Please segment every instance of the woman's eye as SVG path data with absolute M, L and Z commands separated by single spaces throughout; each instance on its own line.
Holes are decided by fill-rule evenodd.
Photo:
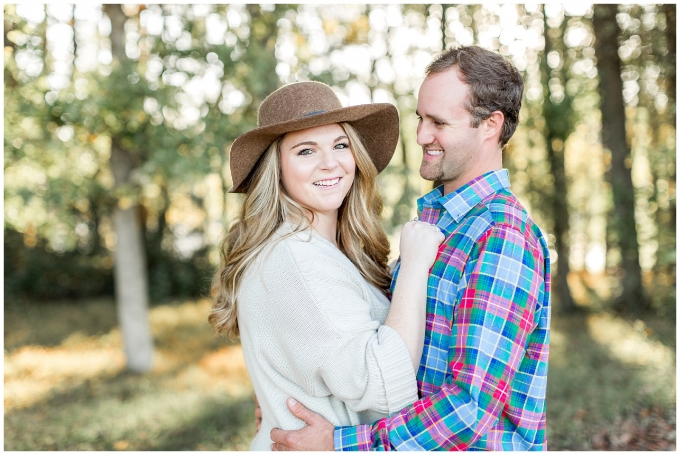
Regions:
M 303 149 L 298 152 L 298 155 L 301 156 L 306 156 L 312 154 L 313 152 L 311 149 L 307 148 L 308 149 Z
M 340 143 L 335 146 L 336 149 L 347 149 L 349 148 L 349 144 L 347 143 Z

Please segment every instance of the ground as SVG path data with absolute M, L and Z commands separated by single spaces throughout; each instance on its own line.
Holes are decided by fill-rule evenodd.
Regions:
M 104 299 L 74 302 L 24 303 L 5 308 L 5 419 L 4 450 L 247 450 L 255 430 L 251 386 L 239 344 L 214 336 L 207 322 L 210 304 L 207 300 L 172 302 L 152 307 L 150 317 L 156 350 L 153 370 L 145 375 L 127 374 L 113 300 Z M 564 317 L 553 315 L 548 390 L 548 448 L 552 450 L 676 450 L 675 397 L 675 321 L 653 318 L 631 321 L 603 312 Z

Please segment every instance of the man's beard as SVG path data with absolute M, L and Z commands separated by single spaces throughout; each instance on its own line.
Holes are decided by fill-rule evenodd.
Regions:
M 424 179 L 429 181 L 442 180 L 443 174 L 443 166 L 441 161 L 436 164 L 429 164 L 423 161 L 419 170 L 420 176 Z

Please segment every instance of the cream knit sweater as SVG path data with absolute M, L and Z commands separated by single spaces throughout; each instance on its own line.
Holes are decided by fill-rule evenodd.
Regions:
M 269 450 L 271 442 L 269 434 L 273 427 L 289 430 L 302 428 L 305 424 L 289 412 L 285 403 L 286 397 L 293 397 L 337 426 L 367 423 L 396 412 L 418 399 L 415 373 L 406 346 L 400 336 L 390 327 L 383 325 L 389 309 L 389 301 L 374 287 L 365 281 L 353 263 L 331 243 L 316 233 L 305 231 L 278 242 L 262 260 L 258 259 L 248 268 L 241 282 L 238 297 L 238 319 L 245 362 L 263 413 L 262 426 L 252 443 L 251 450 Z M 292 232 L 290 225 L 284 224 L 277 232 L 277 236 Z

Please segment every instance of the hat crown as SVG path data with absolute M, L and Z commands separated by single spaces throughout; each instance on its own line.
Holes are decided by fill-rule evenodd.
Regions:
M 342 108 L 342 105 L 336 95 L 330 87 L 322 83 L 316 82 L 300 82 L 287 85 L 278 89 L 272 93 L 262 102 L 258 114 L 258 128 L 304 118 Z

